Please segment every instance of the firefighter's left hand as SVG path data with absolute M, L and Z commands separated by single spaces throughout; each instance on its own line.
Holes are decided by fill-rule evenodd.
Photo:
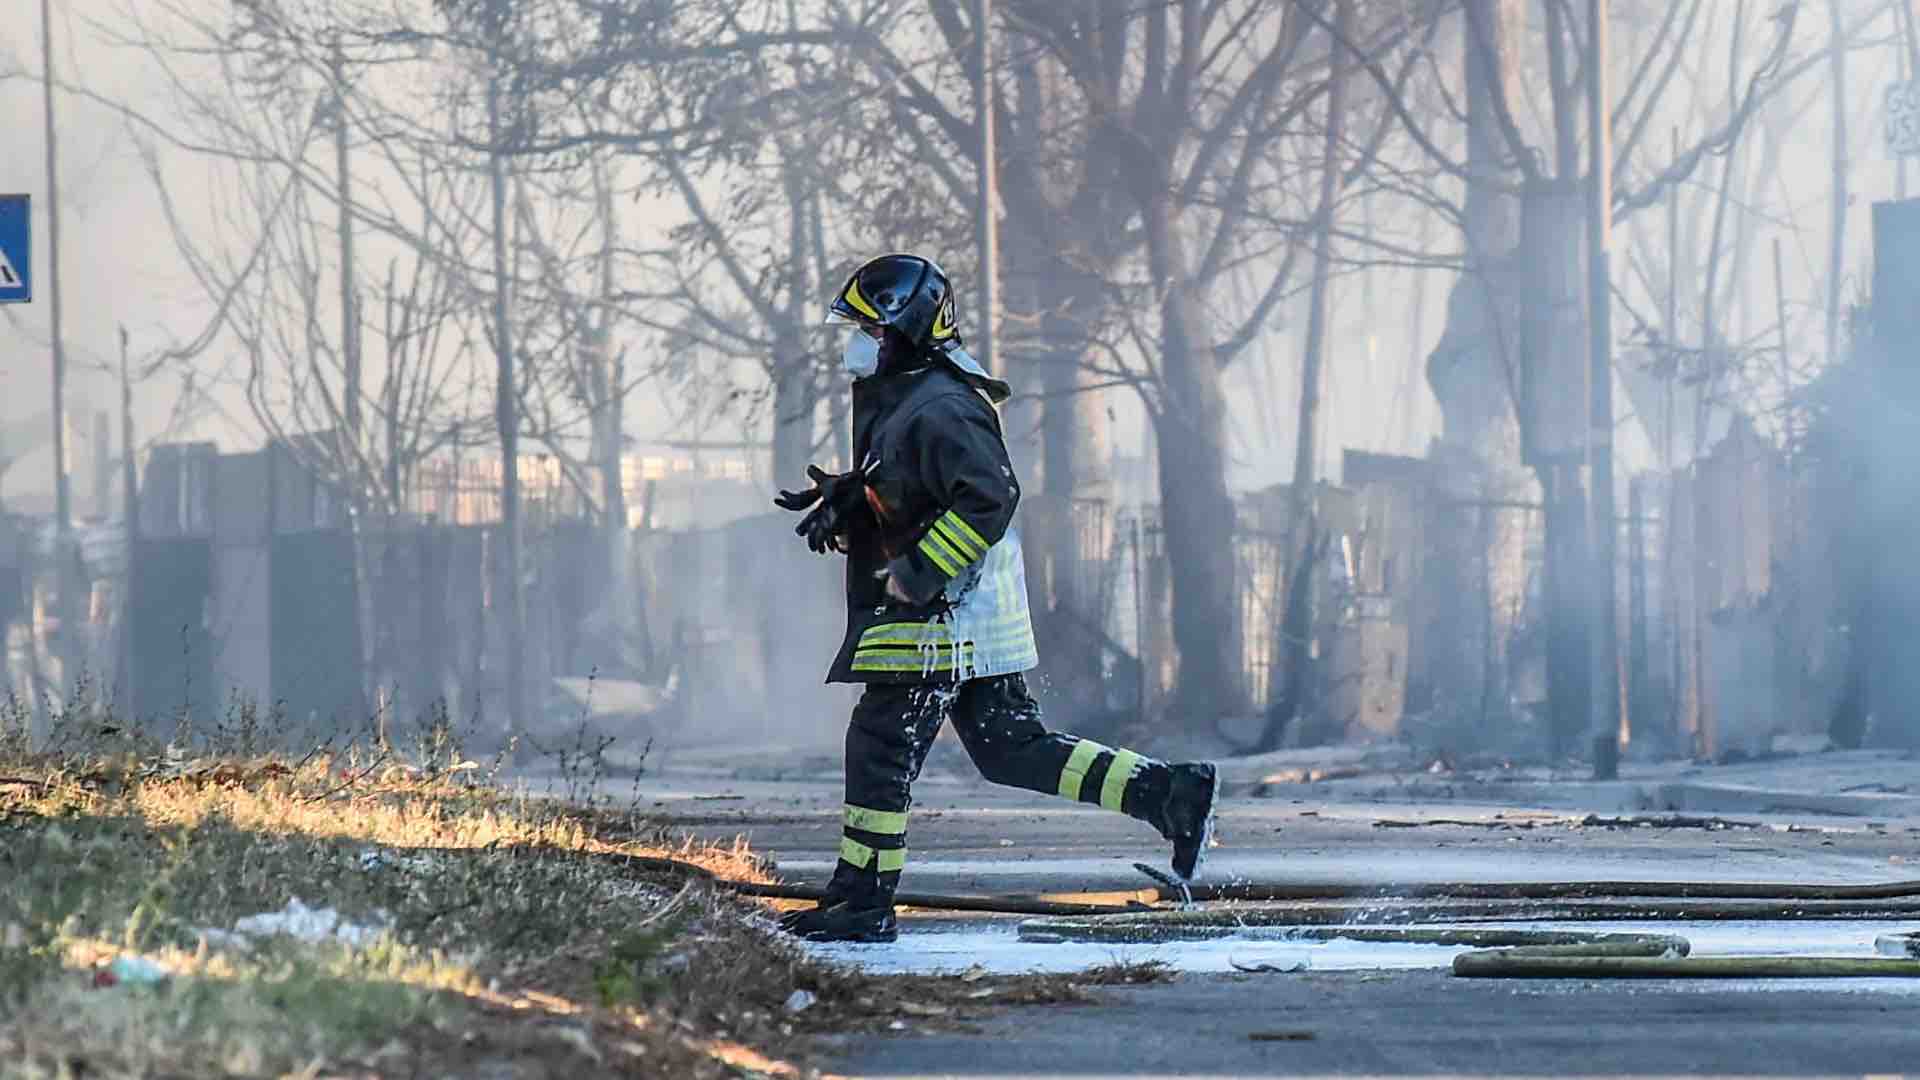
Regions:
M 904 604 L 913 604 L 912 598 L 906 594 L 897 577 L 890 574 L 886 576 L 885 591 L 888 599 Z
M 845 527 L 833 503 L 827 502 L 816 508 L 804 518 L 795 530 L 796 534 L 803 537 L 812 551 L 817 554 L 826 554 L 830 552 L 843 552 L 842 535 Z

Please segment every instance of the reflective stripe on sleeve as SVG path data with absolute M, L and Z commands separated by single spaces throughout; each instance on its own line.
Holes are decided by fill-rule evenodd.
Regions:
M 931 562 L 948 578 L 957 577 L 968 561 L 948 549 L 937 533 L 931 529 L 917 545 L 920 551 Z
M 949 510 L 936 521 L 935 527 L 942 529 L 947 537 L 955 543 L 963 553 L 971 552 L 969 562 L 982 556 L 990 546 L 981 534 L 968 523 L 956 512 Z

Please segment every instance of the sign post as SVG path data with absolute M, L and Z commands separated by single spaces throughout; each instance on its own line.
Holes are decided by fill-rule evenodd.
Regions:
M 0 303 L 22 303 L 31 301 L 30 218 L 30 196 L 23 194 L 0 194 Z

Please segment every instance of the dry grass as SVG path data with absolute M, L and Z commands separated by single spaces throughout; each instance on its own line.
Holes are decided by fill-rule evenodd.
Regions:
M 808 1039 L 817 1033 L 959 1025 L 998 1005 L 1084 1002 L 1088 985 L 1152 981 L 1166 976 L 1154 967 L 1112 968 L 1075 976 L 878 978 L 818 963 L 771 930 L 767 908 L 714 888 L 707 876 L 766 882 L 768 868 L 743 845 L 694 844 L 636 810 L 575 799 L 543 800 L 508 791 L 444 744 L 403 764 L 391 749 L 270 756 L 203 742 L 192 755 L 108 728 L 112 738 L 68 741 L 57 754 L 27 755 L 0 718 L 0 1077 L 108 1077 L 482 1075 L 501 1077 L 608 1075 L 695 1077 L 805 1075 Z M 244 916 L 282 910 L 294 898 L 380 932 L 368 940 L 312 942 L 225 934 Z M 110 981 L 111 964 L 133 958 L 158 966 L 162 982 Z M 795 989 L 815 994 L 815 1004 L 796 1014 L 784 1007 Z
M 12 757 L 0 769 L 0 1014 L 0 1074 L 27 1076 L 259 1075 L 403 1072 L 425 1058 L 438 1070 L 491 1060 L 498 1075 L 551 1076 L 588 1066 L 611 1074 L 741 1076 L 740 1062 L 762 1053 L 761 1072 L 794 1071 L 776 1060 L 793 1035 L 771 1022 L 807 961 L 767 931 L 758 911 L 669 866 L 684 861 L 721 876 L 764 880 L 763 868 L 744 847 L 691 845 L 638 818 L 511 795 L 449 775 L 341 761 Z M 373 942 L 234 940 L 223 934 L 242 916 L 282 910 L 294 898 L 382 932 Z M 163 984 L 97 986 L 110 961 L 137 956 L 166 970 Z M 709 975 L 743 966 L 773 973 L 760 993 L 714 993 Z

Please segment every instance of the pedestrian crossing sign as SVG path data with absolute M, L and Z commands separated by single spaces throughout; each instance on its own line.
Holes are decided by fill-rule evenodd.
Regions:
M 30 196 L 24 194 L 0 195 L 0 303 L 31 301 L 30 263 Z

